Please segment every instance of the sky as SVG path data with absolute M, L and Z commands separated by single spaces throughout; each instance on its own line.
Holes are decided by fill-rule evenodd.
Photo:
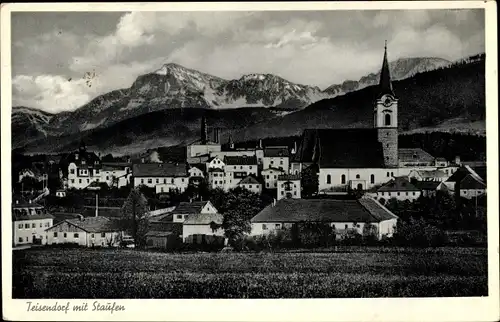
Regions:
M 384 40 L 387 40 L 389 61 L 407 57 L 436 57 L 455 60 L 484 51 L 484 11 L 480 9 L 438 10 L 331 11 L 169 12 L 12 12 L 12 72 L 13 106 L 25 106 L 53 113 L 75 110 L 97 96 L 113 90 L 130 87 L 139 75 L 150 73 L 171 62 L 227 79 L 236 79 L 248 73 L 267 73 L 274 74 L 296 83 L 317 86 L 322 89 L 347 80 L 355 80 L 380 68 L 383 55 Z

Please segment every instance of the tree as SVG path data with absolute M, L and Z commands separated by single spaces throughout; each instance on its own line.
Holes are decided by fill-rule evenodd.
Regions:
M 131 233 L 137 247 L 142 247 L 146 245 L 146 236 L 149 224 L 147 213 L 148 209 L 146 197 L 137 189 L 132 189 L 123 206 L 121 212 L 122 216 L 121 225 L 123 229 Z
M 319 180 L 318 176 L 319 168 L 317 164 L 313 164 L 303 170 L 301 177 L 302 195 L 305 197 L 310 197 L 318 193 Z

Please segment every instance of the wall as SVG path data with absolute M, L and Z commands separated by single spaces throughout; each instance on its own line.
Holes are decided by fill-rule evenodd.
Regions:
M 210 225 L 185 225 L 184 223 L 183 228 L 183 233 L 182 237 L 185 242 L 186 238 L 191 235 L 198 234 L 213 235 L 220 236 L 224 236 L 224 230 L 222 229 L 218 229 L 214 232 L 211 228 Z
M 254 193 L 261 194 L 262 190 L 262 185 L 260 184 L 241 184 L 240 186 Z
M 188 172 L 190 177 L 204 177 L 203 171 L 202 171 L 199 169 L 195 167 L 194 167 L 188 170 Z
M 279 175 L 284 174 L 284 171 L 281 171 L 273 169 L 266 169 L 261 172 L 261 173 L 264 179 L 265 188 L 268 189 L 276 189 L 278 186 L 278 181 L 277 183 L 278 177 Z
M 223 172 L 219 172 L 215 171 L 213 172 L 209 172 L 209 185 L 212 189 L 219 188 L 224 189 L 225 177 L 225 173 Z
M 337 168 L 321 168 L 319 176 L 319 190 L 328 189 L 348 184 L 350 180 L 364 180 L 366 188 L 368 189 L 376 185 L 380 185 L 389 181 L 392 177 L 401 175 L 398 168 L 393 169 L 379 168 L 361 168 L 357 169 Z M 342 174 L 346 176 L 345 184 L 342 184 L 341 178 Z M 373 184 L 370 181 L 371 174 L 375 175 L 375 180 Z M 327 184 L 327 175 L 331 175 L 331 183 Z M 355 177 L 359 174 L 360 178 Z
M 283 227 L 289 226 L 293 223 L 273 222 L 269 222 L 267 223 L 252 223 L 251 235 L 264 235 L 273 232 L 275 233 L 283 229 Z M 361 234 L 363 231 L 364 223 L 342 222 L 334 222 L 329 224 L 331 227 L 335 226 L 337 233 L 341 233 L 345 230 L 347 224 L 347 229 L 355 228 Z M 266 229 L 263 228 L 263 225 L 265 225 Z
M 215 168 L 224 169 L 225 164 L 224 163 L 221 159 L 217 158 L 215 158 L 208 162 L 206 164 L 207 171 L 209 169 Z
M 33 236 L 42 240 L 42 244 L 46 244 L 47 239 L 45 230 L 53 225 L 53 219 L 38 219 L 34 220 L 25 220 L 17 221 L 13 222 L 13 244 L 18 245 L 31 244 L 33 241 Z M 30 228 L 25 228 L 27 224 Z M 18 227 L 22 224 L 22 228 Z M 22 237 L 22 241 L 18 240 Z
M 180 189 L 186 189 L 189 183 L 189 179 L 186 175 L 186 177 L 134 177 L 134 188 L 140 185 L 144 185 L 151 188 L 155 188 L 156 186 L 161 184 L 166 185 L 173 185 Z M 173 183 L 171 182 L 173 178 Z M 157 191 L 160 189 L 158 187 Z
M 88 247 L 96 246 L 105 247 L 110 247 L 110 243 L 111 243 L 111 247 L 115 247 L 119 246 L 120 240 L 122 236 L 122 232 L 103 232 L 105 233 L 98 232 L 94 232 L 96 233 L 91 232 L 86 234 L 86 238 L 85 242 Z
M 222 151 L 215 151 L 210 153 L 210 157 L 217 157 L 221 160 L 224 161 L 224 157 L 227 156 L 256 156 L 256 151 L 257 150 L 254 149 L 250 150 L 242 150 Z
M 414 201 L 420 197 L 422 193 L 421 191 L 400 191 L 398 196 L 398 192 L 392 191 L 390 192 L 380 192 L 372 193 L 368 194 L 371 195 L 375 198 L 374 199 L 378 200 L 381 198 L 385 199 L 386 201 L 390 199 L 394 198 L 401 201 L 406 200 Z
M 379 240 L 385 234 L 387 234 L 388 237 L 392 237 L 392 236 L 394 232 L 394 228 L 397 224 L 397 220 L 396 218 L 388 220 L 384 221 L 383 221 L 377 224 L 379 236 Z
M 225 175 L 224 179 L 225 181 L 224 186 L 224 190 L 228 190 L 237 187 L 239 182 L 243 179 L 248 175 L 252 174 L 257 176 L 258 172 L 257 165 L 225 165 Z M 245 174 L 237 178 L 235 176 L 235 172 L 240 172 Z
M 72 243 L 76 243 L 82 246 L 86 246 L 87 241 L 86 232 L 83 230 L 67 223 L 64 222 L 56 226 L 51 227 L 47 232 L 47 244 L 50 245 L 55 244 Z M 75 238 L 73 234 L 78 233 L 78 238 Z M 57 236 L 53 235 L 57 232 Z M 66 234 L 66 237 L 63 235 Z
M 287 192 L 291 193 L 291 198 L 298 199 L 302 198 L 301 197 L 301 189 L 300 180 L 292 180 L 290 186 L 291 190 L 289 191 L 285 191 L 285 187 L 284 186 L 286 181 L 278 181 L 277 198 L 277 200 L 279 200 L 287 197 Z
M 482 195 L 486 194 L 486 190 L 478 189 L 479 190 L 467 189 L 460 189 L 460 196 L 469 199 Z
M 198 156 L 205 155 L 216 152 L 220 152 L 221 150 L 221 145 L 213 144 L 209 145 L 195 144 L 193 145 L 188 145 L 187 148 L 187 158 L 194 158 Z
M 289 173 L 289 157 L 264 157 L 263 160 L 263 169 L 274 168 L 282 169 L 287 173 Z

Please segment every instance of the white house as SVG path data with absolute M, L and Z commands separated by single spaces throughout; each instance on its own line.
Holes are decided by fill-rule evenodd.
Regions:
M 132 175 L 132 164 L 128 163 L 122 163 L 114 162 L 116 163 L 107 162 L 103 162 L 100 170 L 101 176 L 100 180 L 97 182 L 103 182 L 107 183 L 111 187 L 116 187 L 118 188 L 126 186 L 130 184 L 130 179 Z
M 446 191 L 448 192 L 449 190 L 444 182 L 440 181 L 416 181 L 418 182 L 413 182 L 414 186 L 418 188 L 421 192 L 421 196 L 428 197 L 435 196 L 438 191 Z
M 255 156 L 251 157 L 245 156 L 226 156 L 224 159 L 225 166 L 224 173 L 225 174 L 224 178 L 225 182 L 224 185 L 224 189 L 227 190 L 237 187 L 238 183 L 243 179 L 249 175 L 258 176 L 258 171 L 257 160 Z
M 285 174 L 285 171 L 277 168 L 268 168 L 261 171 L 261 174 L 264 180 L 264 184 L 266 189 L 277 189 L 278 185 L 278 177 L 281 175 Z
M 216 168 L 221 169 L 223 170 L 225 165 L 221 158 L 220 158 L 216 156 L 211 158 L 210 158 L 206 165 L 207 170 L 213 169 Z
M 411 170 L 409 174 L 408 173 L 408 178 L 411 179 L 413 178 L 419 181 L 444 181 L 449 177 L 446 173 L 441 170 Z
M 288 174 L 290 175 L 284 174 L 286 175 L 280 175 L 278 178 L 277 201 L 284 198 L 288 198 L 301 199 L 301 179 L 300 175 L 292 174 Z
M 368 224 L 374 225 L 377 230 L 377 237 L 380 238 L 385 235 L 390 237 L 394 232 L 398 217 L 374 199 L 368 198 L 362 198 L 358 200 L 312 199 L 282 199 L 268 206 L 251 219 L 252 230 L 250 235 L 262 235 L 278 231 L 284 229 L 290 229 L 295 225 L 299 225 L 305 221 L 312 222 L 325 223 L 334 228 L 337 234 L 341 234 L 347 230 L 355 229 L 362 234 L 364 226 Z
M 469 174 L 460 181 L 459 185 L 459 189 L 460 196 L 469 199 L 480 196 L 486 194 L 486 184 L 478 178 L 470 174 Z
M 381 199 L 388 200 L 394 198 L 398 200 L 408 200 L 412 201 L 418 199 L 421 195 L 421 190 L 414 185 L 407 179 L 404 177 L 395 177 L 381 187 L 377 189 L 375 193 L 370 193 L 373 197 L 379 200 Z
M 284 171 L 285 173 L 289 173 L 289 158 L 290 154 L 287 146 L 275 146 L 273 147 L 264 147 L 263 167 L 264 169 L 273 168 L 277 168 Z
M 219 168 L 212 168 L 208 170 L 208 185 L 213 189 L 219 188 L 224 189 L 225 185 L 225 175 L 224 170 L 223 170 Z
M 66 219 L 46 229 L 47 241 L 47 245 L 58 244 L 66 244 L 70 243 L 88 247 L 100 246 L 101 247 L 118 247 L 125 233 L 120 229 L 115 221 L 106 217 L 81 217 L 77 219 Z
M 185 191 L 189 184 L 189 174 L 187 170 L 187 166 L 185 164 L 173 163 L 140 163 L 138 164 L 133 164 L 133 171 L 132 171 L 134 187 L 144 185 L 151 188 L 155 188 L 156 193 L 167 193 L 174 190 L 181 192 Z
M 12 213 L 12 243 L 14 246 L 38 243 L 45 244 L 47 240 L 46 238 L 45 229 L 53 225 L 54 216 L 47 212 L 44 207 L 28 199 L 18 196 L 13 196 Z
M 260 194 L 262 193 L 262 184 L 254 177 L 250 175 L 249 175 L 238 183 L 238 187 L 239 186 L 248 190 L 255 193 Z
M 74 152 L 66 159 L 68 163 L 68 173 L 67 184 L 68 188 L 83 189 L 85 188 L 93 182 L 101 182 L 101 168 L 102 168 L 100 159 L 94 152 L 88 152 L 83 145 L 78 151 Z

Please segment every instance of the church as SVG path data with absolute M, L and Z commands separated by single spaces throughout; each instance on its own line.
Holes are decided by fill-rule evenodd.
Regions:
M 315 162 L 319 167 L 319 192 L 344 192 L 350 189 L 366 190 L 384 183 L 397 176 L 406 176 L 415 166 L 405 166 L 403 160 L 409 152 L 417 162 L 421 155 L 429 155 L 420 149 L 398 149 L 398 99 L 393 90 L 387 55 L 387 45 L 385 45 L 381 72 L 378 93 L 373 103 L 373 128 L 325 129 L 308 129 L 304 130 L 297 152 L 291 163 L 291 173 L 298 174 L 304 169 Z M 427 169 L 436 169 L 433 161 L 418 168 Z

